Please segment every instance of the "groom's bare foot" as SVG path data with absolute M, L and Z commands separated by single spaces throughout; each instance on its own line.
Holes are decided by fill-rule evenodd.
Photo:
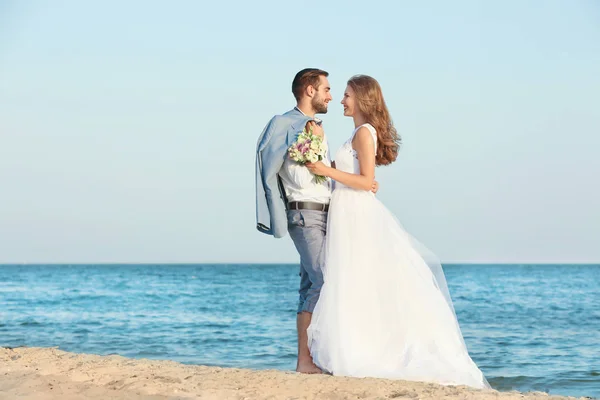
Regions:
M 298 361 L 297 365 L 296 372 L 307 374 L 320 374 L 323 372 L 311 361 L 313 360 L 304 360 L 302 361 Z

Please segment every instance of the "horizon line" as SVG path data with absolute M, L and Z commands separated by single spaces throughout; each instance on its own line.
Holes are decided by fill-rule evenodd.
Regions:
M 40 266 L 45 265 L 130 265 L 253 265 L 299 265 L 299 262 L 120 262 L 117 261 L 113 262 L 0 262 L 0 266 L 17 265 L 36 265 Z M 450 261 L 448 262 L 439 262 L 443 265 L 596 265 L 600 266 L 600 262 L 522 262 L 499 262 L 487 261 L 483 262 L 473 261 Z

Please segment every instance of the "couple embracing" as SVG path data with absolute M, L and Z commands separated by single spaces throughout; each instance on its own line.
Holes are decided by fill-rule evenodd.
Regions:
M 297 371 L 305 373 L 327 373 L 344 376 L 389 378 L 488 388 L 489 384 L 469 355 L 457 319 L 442 268 L 436 257 L 405 231 L 395 217 L 375 196 L 378 186 L 375 180 L 375 167 L 393 163 L 397 157 L 400 139 L 393 125 L 378 82 L 370 76 L 358 75 L 349 79 L 341 102 L 346 116 L 353 118 L 355 128 L 349 138 L 336 153 L 332 163 L 328 148 L 322 161 L 304 164 L 293 161 L 287 150 L 305 128 L 327 141 L 321 122 L 315 115 L 326 113 L 331 97 L 327 71 L 310 68 L 299 71 L 292 82 L 292 91 L 297 103 L 295 108 L 270 120 L 258 140 L 256 161 L 257 229 L 278 239 L 289 233 L 300 256 L 300 284 L 297 316 L 298 346 Z M 323 176 L 328 179 L 318 180 L 314 176 Z

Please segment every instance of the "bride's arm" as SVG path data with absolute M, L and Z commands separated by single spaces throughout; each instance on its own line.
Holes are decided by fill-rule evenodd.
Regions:
M 361 127 L 356 133 L 353 140 L 353 146 L 356 152 L 360 167 L 360 174 L 353 174 L 340 171 L 334 168 L 328 167 L 321 162 L 305 164 L 314 174 L 326 176 L 349 187 L 361 190 L 370 191 L 373 187 L 375 172 L 375 151 L 373 138 L 369 130 L 365 127 Z

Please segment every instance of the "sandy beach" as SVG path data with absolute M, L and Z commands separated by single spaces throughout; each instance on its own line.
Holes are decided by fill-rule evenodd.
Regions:
M 551 396 L 538 392 L 524 394 L 517 392 L 482 391 L 463 387 L 451 387 L 415 382 L 335 377 L 324 375 L 302 375 L 297 373 L 272 370 L 253 370 L 186 365 L 170 361 L 141 360 L 115 356 L 102 356 L 70 353 L 53 348 L 0 348 L 0 399 L 62 400 L 81 399 L 187 399 L 191 398 L 214 399 L 390 399 L 565 399 L 574 397 Z

